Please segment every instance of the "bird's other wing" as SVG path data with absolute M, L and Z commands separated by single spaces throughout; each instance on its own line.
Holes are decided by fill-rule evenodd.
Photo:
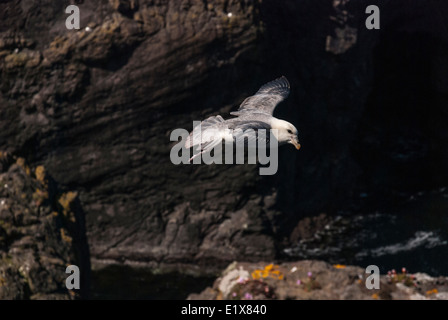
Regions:
M 187 149 L 193 147 L 195 151 L 193 157 L 190 158 L 190 162 L 192 160 L 201 154 L 209 152 L 216 146 L 221 143 L 228 133 L 229 132 L 228 127 L 224 119 L 219 115 L 210 117 L 200 123 L 200 125 L 196 126 L 187 138 L 185 142 L 185 146 Z
M 216 139 L 209 140 L 199 145 L 197 145 L 196 149 L 197 153 L 194 153 L 192 157 L 189 160 L 190 162 L 195 158 L 201 154 L 209 152 L 216 146 L 221 143 L 222 143 L 222 138 L 214 138 Z
M 232 115 L 243 115 L 249 113 L 264 113 L 272 115 L 275 108 L 279 103 L 288 97 L 290 90 L 290 85 L 286 77 L 282 76 L 282 77 L 267 83 L 260 88 L 255 95 L 249 97 L 244 100 L 237 111 L 229 113 Z
M 205 130 L 210 129 L 220 128 L 220 124 L 224 123 L 226 121 L 219 115 L 217 116 L 212 116 L 203 121 L 197 126 L 196 126 L 187 138 L 185 143 L 185 147 L 188 149 L 195 145 L 202 144 L 204 141 L 205 136 L 202 136 Z M 200 130 L 199 131 L 199 127 L 200 125 Z M 210 130 L 207 131 L 211 132 Z

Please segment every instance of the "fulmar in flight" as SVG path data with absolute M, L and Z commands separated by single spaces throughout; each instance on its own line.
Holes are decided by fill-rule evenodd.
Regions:
M 287 121 L 275 118 L 273 115 L 274 110 L 279 103 L 288 97 L 290 90 L 290 85 L 286 77 L 282 77 L 267 83 L 260 88 L 255 95 L 249 97 L 244 100 L 237 111 L 229 113 L 238 117 L 225 120 L 219 115 L 210 117 L 200 123 L 190 134 L 186 140 L 185 145 L 186 149 L 196 146 L 196 150 L 200 153 L 195 154 L 190 160 L 203 153 L 209 152 L 217 145 L 224 141 L 233 143 L 245 133 L 248 129 L 252 129 L 255 133 L 254 137 L 260 144 L 260 139 L 265 139 L 263 143 L 269 144 L 269 135 L 262 138 L 258 134 L 258 129 L 264 129 L 269 133 L 269 129 L 277 129 L 271 131 L 280 146 L 288 143 L 294 145 L 296 149 L 300 149 L 298 137 L 298 132 L 295 126 Z

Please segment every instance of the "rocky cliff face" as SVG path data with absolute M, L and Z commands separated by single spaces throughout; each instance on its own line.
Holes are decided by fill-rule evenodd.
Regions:
M 255 261 L 275 258 L 302 216 L 351 208 L 359 193 L 381 194 L 406 188 L 416 189 L 446 183 L 448 177 L 447 92 L 447 47 L 444 19 L 447 6 L 440 1 L 429 7 L 422 2 L 395 2 L 381 5 L 381 30 L 366 30 L 365 23 L 367 1 L 219 1 L 180 0 L 176 1 L 125 0 L 77 1 L 81 14 L 81 30 L 66 30 L 64 9 L 70 2 L 11 0 L 0 3 L 0 149 L 25 158 L 32 166 L 43 165 L 59 183 L 77 192 L 86 214 L 86 227 L 92 258 L 107 261 L 138 261 L 152 264 L 185 262 L 223 266 L 236 259 Z M 291 148 L 281 149 L 279 173 L 272 177 L 260 177 L 255 166 L 174 166 L 169 159 L 170 148 L 169 133 L 176 128 L 191 129 L 193 120 L 220 113 L 226 114 L 264 83 L 284 74 L 292 84 L 292 96 L 276 110 L 279 117 L 286 117 L 299 128 L 303 149 L 297 152 Z
M 84 215 L 76 192 L 64 192 L 48 174 L 42 165 L 32 169 L 26 164 L 23 158 L 14 159 L 8 154 L 0 153 L 0 299 L 68 299 L 87 298 L 89 294 L 90 258 L 85 233 L 85 226 Z M 81 271 L 80 276 L 80 290 L 68 290 L 66 286 L 66 279 L 71 275 L 66 273 L 67 265 L 77 265 Z

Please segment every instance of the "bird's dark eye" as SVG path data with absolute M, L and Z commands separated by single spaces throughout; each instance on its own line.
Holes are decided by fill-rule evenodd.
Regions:
M 291 134 L 292 134 L 292 131 L 289 129 L 286 131 Z

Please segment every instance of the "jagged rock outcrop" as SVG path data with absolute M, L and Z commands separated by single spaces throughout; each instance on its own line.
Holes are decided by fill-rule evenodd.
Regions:
M 234 262 L 227 267 L 220 277 L 216 279 L 212 287 L 207 288 L 199 294 L 191 294 L 187 299 L 194 300 L 220 300 L 224 299 L 235 300 L 264 300 L 268 299 L 291 300 L 399 300 L 448 300 L 448 277 L 443 277 L 434 278 L 422 273 L 411 274 L 406 269 L 398 272 L 394 270 L 387 275 L 380 275 L 379 289 L 372 287 L 368 289 L 366 283 L 374 284 L 372 278 L 366 279 L 371 275 L 366 270 L 359 267 L 336 264 L 332 265 L 319 260 L 303 260 L 301 261 L 283 263 L 279 265 L 264 263 L 244 263 Z
M 9 299 L 70 299 L 87 298 L 89 293 L 90 257 L 85 232 L 84 214 L 75 192 L 63 192 L 46 172 L 44 166 L 39 166 L 32 170 L 25 162 L 23 158 L 18 158 L 15 163 L 11 164 L 12 158 L 4 153 L 0 153 L 0 159 L 4 172 L 0 172 L 0 300 Z M 79 267 L 81 276 L 80 289 L 67 290 L 66 280 L 69 275 L 65 272 L 68 265 L 75 265 Z
M 65 29 L 65 7 L 70 2 L 25 0 L 0 2 L 0 149 L 25 158 L 32 166 L 43 165 L 58 182 L 77 192 L 86 212 L 87 232 L 93 258 L 118 262 L 124 260 L 154 263 L 190 263 L 219 266 L 243 258 L 251 261 L 270 260 L 279 255 L 302 216 L 353 208 L 353 199 L 360 193 L 388 195 L 397 189 L 426 187 L 446 183 L 448 176 L 448 137 L 446 128 L 447 46 L 443 20 L 435 18 L 447 10 L 445 2 L 432 6 L 418 2 L 394 1 L 381 10 L 381 31 L 364 28 L 366 1 L 235 1 L 231 0 L 125 1 L 78 1 L 81 14 L 81 30 Z M 303 148 L 298 152 L 287 148 L 281 149 L 279 173 L 272 177 L 260 177 L 255 166 L 174 166 L 169 159 L 170 146 L 169 133 L 176 128 L 192 129 L 192 121 L 217 113 L 227 113 L 262 84 L 281 75 L 287 76 L 292 86 L 291 96 L 278 110 L 279 117 L 286 116 L 299 128 Z M 403 17 L 402 4 L 408 9 Z

